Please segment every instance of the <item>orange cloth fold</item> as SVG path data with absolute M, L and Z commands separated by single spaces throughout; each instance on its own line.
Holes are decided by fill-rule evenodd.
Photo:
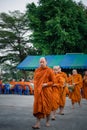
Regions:
M 45 116 L 50 114 L 52 109 L 52 86 L 54 82 L 54 75 L 52 69 L 48 67 L 42 68 L 41 67 L 37 69 L 34 74 L 34 102 L 33 111 L 33 115 L 39 118 L 44 118 Z M 42 86 L 45 82 L 47 85 L 46 87 L 42 87 Z

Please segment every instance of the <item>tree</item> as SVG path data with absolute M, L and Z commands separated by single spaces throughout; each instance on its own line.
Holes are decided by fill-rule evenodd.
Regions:
M 32 33 L 31 37 L 31 41 L 38 50 L 40 50 L 40 53 L 43 54 L 63 54 L 73 52 L 82 52 L 87 53 L 87 13 L 86 8 L 81 2 L 77 4 L 71 0 L 48 0 L 50 1 L 44 0 L 39 0 L 39 3 L 37 7 L 34 3 L 32 3 L 27 5 L 27 14 L 29 21 L 29 26 L 33 33 Z
M 28 25 L 28 20 L 25 14 L 20 12 L 21 11 L 15 11 L 13 12 L 9 12 L 9 14 L 5 13 L 1 13 L 0 16 L 0 55 L 1 53 L 0 58 L 0 64 L 3 64 L 2 68 L 2 69 L 6 71 L 4 67 L 3 66 L 8 66 L 8 70 L 15 70 L 18 63 L 19 63 L 28 55 L 36 54 L 36 50 L 35 49 L 32 45 L 29 40 L 30 31 Z
M 0 51 L 6 50 L 5 51 L 5 56 L 0 57 L 2 58 L 2 62 L 8 60 L 9 60 L 16 63 L 21 61 L 25 58 L 25 56 L 29 54 L 33 54 L 35 51 L 33 49 L 32 45 L 29 44 L 29 32 L 28 21 L 25 14 L 24 14 L 19 11 L 15 11 L 13 12 L 9 12 L 9 14 L 3 13 L 0 14 Z

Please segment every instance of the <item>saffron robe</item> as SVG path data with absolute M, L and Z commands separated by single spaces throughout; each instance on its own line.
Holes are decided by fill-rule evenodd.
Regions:
M 72 92 L 71 91 L 69 96 L 72 102 L 73 103 L 80 102 L 81 98 L 81 94 L 82 82 L 82 76 L 79 74 L 75 74 L 77 75 L 72 75 L 72 78 L 70 79 L 72 79 L 70 84 L 73 85 L 71 84 L 75 83 L 74 90 Z
M 82 93 L 82 97 L 86 99 L 87 99 L 87 76 L 86 74 L 83 78 L 83 84 Z
M 43 118 L 50 114 L 52 110 L 52 86 L 54 82 L 54 74 L 51 68 L 47 67 L 43 68 L 39 67 L 38 70 L 37 68 L 34 74 L 34 100 L 33 111 L 33 115 L 38 118 L 41 119 L 39 118 Z M 45 83 L 47 83 L 47 86 L 46 87 L 42 87 L 42 85 Z

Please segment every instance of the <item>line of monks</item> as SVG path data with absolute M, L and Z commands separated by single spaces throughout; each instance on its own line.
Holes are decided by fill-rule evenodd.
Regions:
M 22 78 L 21 77 L 20 81 L 15 81 L 15 79 L 13 79 L 7 83 L 3 84 L 1 79 L 0 82 L 0 93 L 3 94 L 3 93 L 6 94 L 12 93 L 13 94 L 20 94 L 20 95 L 24 94 L 28 95 L 31 94 L 31 96 L 34 92 L 33 81 L 34 80 L 26 81 Z
M 57 110 L 59 110 L 58 114 L 63 115 L 65 114 L 63 112 L 66 101 L 66 96 L 68 96 L 71 100 L 73 110 L 74 108 L 74 104 L 77 103 L 81 106 L 81 98 L 83 98 L 87 99 L 87 71 L 85 71 L 85 73 L 84 77 L 80 76 L 82 75 L 78 73 L 76 69 L 74 69 L 72 70 L 72 74 L 69 74 L 69 76 L 64 72 L 61 71 L 61 67 L 59 66 L 54 66 L 53 69 L 52 69 L 47 66 L 47 62 L 45 58 L 46 57 L 41 57 L 39 62 L 40 66 L 40 67 L 35 70 L 34 77 L 34 99 L 33 110 L 33 114 L 36 118 L 36 122 L 34 126 L 31 127 L 34 129 L 39 129 L 40 127 L 40 120 L 43 118 L 47 119 L 46 120 L 46 125 L 47 127 L 50 126 L 49 120 L 50 122 L 50 116 L 52 120 L 55 120 L 56 118 L 56 114 Z
M 39 61 L 40 67 L 35 70 L 34 74 L 33 85 L 34 83 L 34 88 L 30 87 L 30 82 L 25 82 L 24 79 L 18 82 L 14 81 L 14 80 L 9 83 L 10 85 L 11 83 L 11 90 L 14 90 L 16 85 L 19 84 L 20 84 L 23 90 L 26 90 L 26 85 L 29 87 L 31 94 L 34 92 L 34 97 L 33 110 L 33 114 L 36 118 L 36 122 L 34 126 L 31 127 L 34 129 L 39 129 L 40 127 L 40 120 L 43 118 L 47 119 L 46 120 L 46 126 L 49 127 L 50 125 L 49 120 L 50 122 L 50 117 L 51 115 L 51 119 L 54 120 L 56 119 L 56 114 L 57 110 L 59 110 L 58 114 L 63 115 L 64 115 L 63 111 L 65 106 L 67 95 L 71 100 L 73 110 L 74 108 L 74 104 L 77 103 L 81 106 L 81 99 L 83 98 L 87 99 L 87 70 L 82 78 L 82 75 L 78 73 L 76 69 L 74 69 L 72 70 L 72 74 L 67 75 L 64 71 L 63 73 L 60 66 L 54 66 L 53 69 L 48 67 L 47 65 L 47 61 L 46 61 L 45 57 L 41 57 Z M 1 82 L 0 80 L 0 85 L 2 85 L 2 80 Z M 0 88 L 3 87 L 3 86 L 0 87 Z

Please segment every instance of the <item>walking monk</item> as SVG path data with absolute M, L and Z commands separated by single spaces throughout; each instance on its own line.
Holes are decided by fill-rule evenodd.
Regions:
M 33 114 L 36 118 L 36 124 L 33 126 L 31 127 L 34 129 L 39 129 L 40 127 L 40 121 L 42 118 L 46 118 L 46 125 L 47 127 L 50 126 L 49 119 L 50 119 L 50 115 L 52 110 L 52 86 L 54 82 L 54 74 L 52 69 L 48 67 L 47 66 L 47 62 L 45 58 L 46 57 L 41 57 L 39 63 L 40 61 L 40 67 L 36 69 L 35 73 L 34 74 L 34 103 L 33 110 Z
M 83 77 L 83 84 L 82 93 L 83 91 L 82 96 L 83 98 L 87 99 L 87 71 L 85 71 L 85 73 Z
M 69 93 L 69 91 L 66 85 L 67 81 L 67 74 L 65 72 L 61 71 L 61 67 L 59 65 L 58 68 L 58 74 L 62 79 L 63 84 L 62 85 L 59 89 L 60 100 L 59 101 L 59 113 L 57 114 L 64 115 L 63 111 L 65 106 L 66 101 L 66 97 Z
M 56 119 L 55 115 L 56 117 L 56 111 L 59 107 L 60 95 L 60 88 L 62 88 L 64 82 L 63 81 L 62 77 L 59 75 L 58 74 L 58 66 L 54 66 L 53 69 L 55 76 L 55 83 L 54 83 L 52 88 L 53 90 L 52 94 L 53 96 L 53 101 L 52 114 L 52 120 L 55 120 Z
M 72 108 L 74 108 L 74 104 L 77 103 L 80 105 L 81 99 L 81 95 L 82 81 L 82 76 L 76 72 L 78 71 L 74 69 L 73 71 L 72 69 L 72 75 L 70 85 L 73 85 L 73 89 L 74 88 L 72 92 L 70 92 L 70 96 L 69 96 L 72 102 Z
M 60 66 L 58 66 L 58 73 L 62 78 L 63 76 L 63 79 L 65 80 L 65 84 L 67 81 L 67 74 L 66 73 L 62 71 Z

